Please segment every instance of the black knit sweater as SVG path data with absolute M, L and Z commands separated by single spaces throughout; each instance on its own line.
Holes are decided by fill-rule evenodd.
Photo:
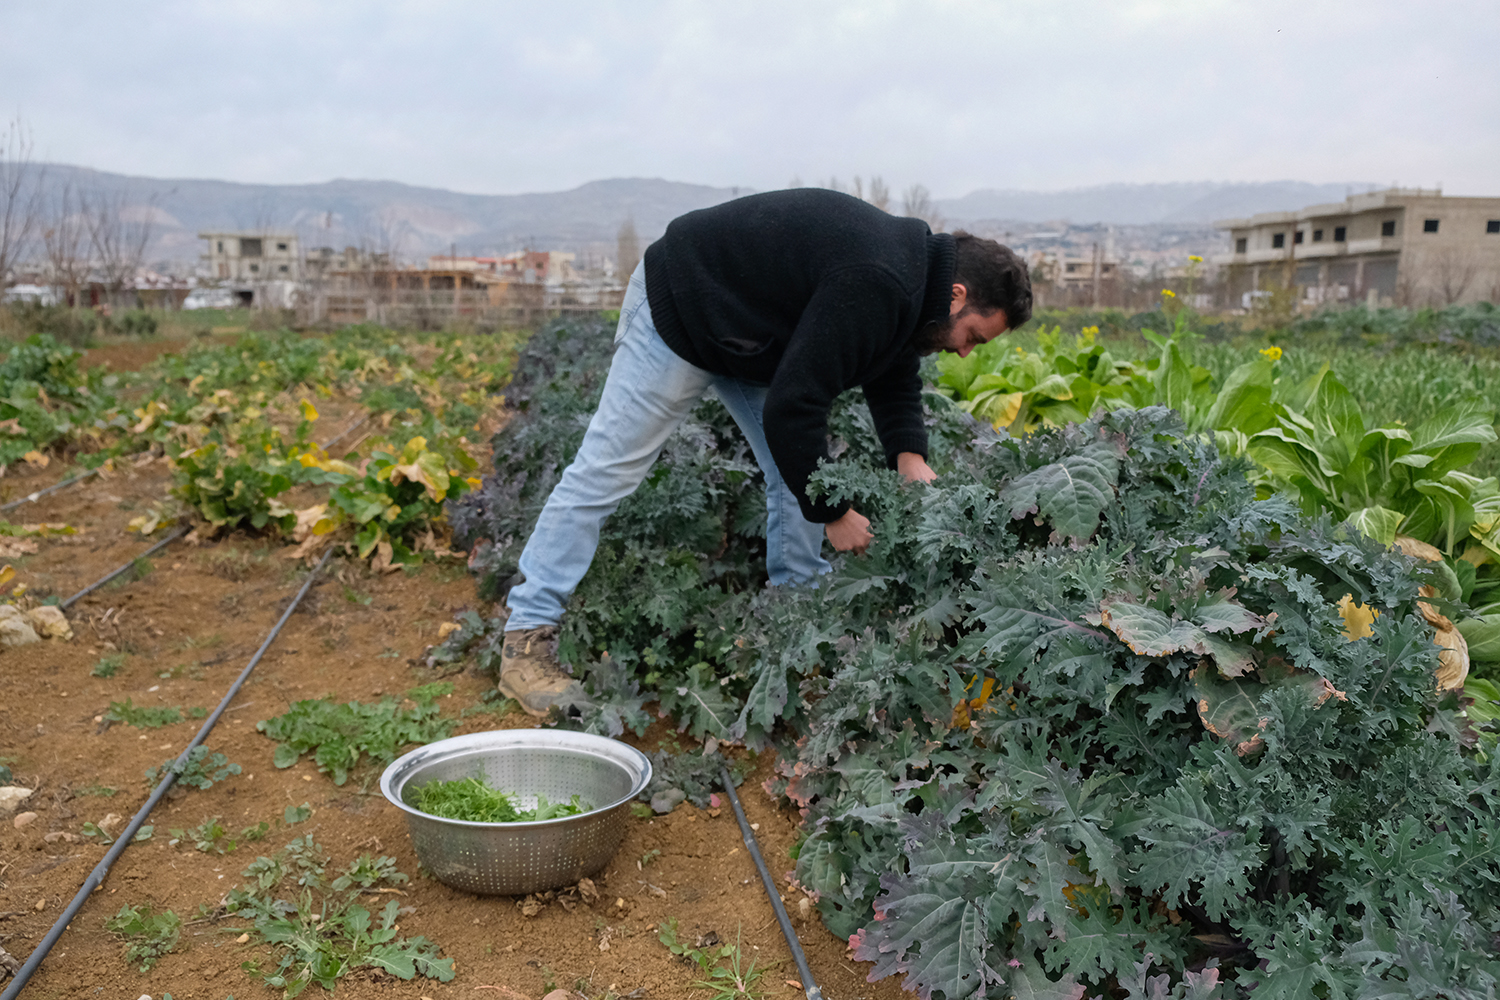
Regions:
M 919 359 L 911 342 L 917 329 L 948 316 L 954 270 L 954 241 L 948 234 L 934 235 L 921 220 L 895 217 L 850 196 L 822 189 L 797 189 L 749 196 L 678 217 L 645 253 L 647 296 L 660 337 L 685 361 L 708 371 L 770 386 L 764 410 L 765 431 L 776 465 L 809 520 L 825 524 L 839 518 L 849 507 L 815 501 L 807 495 L 808 479 L 827 452 L 827 416 L 834 398 L 844 391 L 861 385 L 889 464 L 902 452 L 928 453 L 920 401 Z

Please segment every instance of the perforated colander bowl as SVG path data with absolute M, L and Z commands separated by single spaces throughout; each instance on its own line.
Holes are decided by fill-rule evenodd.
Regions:
M 613 739 L 566 731 L 526 729 L 475 733 L 435 742 L 404 755 L 387 767 L 380 781 L 384 796 L 407 816 L 409 834 L 420 862 L 439 880 L 456 888 L 480 894 L 520 895 L 569 885 L 602 869 L 618 849 L 624 837 L 630 801 L 651 781 L 651 764 L 642 752 Z M 492 823 L 451 820 L 423 813 L 405 801 L 404 792 L 437 780 L 453 780 L 479 776 L 493 787 L 515 795 L 522 809 L 534 808 L 540 795 L 554 803 L 569 801 L 574 794 L 594 808 L 584 814 L 543 821 Z

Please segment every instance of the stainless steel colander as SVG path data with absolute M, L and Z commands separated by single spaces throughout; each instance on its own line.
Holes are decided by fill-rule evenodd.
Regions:
M 624 837 L 630 801 L 650 782 L 653 769 L 646 755 L 613 739 L 567 731 L 527 729 L 475 733 L 435 742 L 400 757 L 385 769 L 379 785 L 387 800 L 407 814 L 409 834 L 420 862 L 439 880 L 453 887 L 481 894 L 520 895 L 569 885 L 602 869 L 618 849 Z M 444 819 L 421 812 L 404 800 L 404 792 L 435 780 L 452 780 L 478 776 L 493 787 L 514 794 L 522 808 L 534 808 L 540 795 L 552 802 L 569 801 L 574 794 L 595 808 L 585 814 L 535 822 L 487 823 Z

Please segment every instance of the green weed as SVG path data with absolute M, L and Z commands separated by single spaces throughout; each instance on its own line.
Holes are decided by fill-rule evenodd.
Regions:
M 283 989 L 286 996 L 295 996 L 314 982 L 332 992 L 338 979 L 359 968 L 373 968 L 409 981 L 419 975 L 445 982 L 454 979 L 453 959 L 438 958 L 438 946 L 422 936 L 397 938 L 398 903 L 391 899 L 378 916 L 356 903 L 361 892 L 380 886 L 397 886 L 409 880 L 396 869 L 394 858 L 362 855 L 335 877 L 329 877 L 329 855 L 309 837 L 298 838 L 271 857 L 260 857 L 241 873 L 248 881 L 231 891 L 224 902 L 228 914 L 252 920 L 255 933 L 271 947 L 277 969 L 265 975 L 258 959 L 245 962 L 243 968 L 262 977 L 266 985 Z
M 747 967 L 742 953 L 739 930 L 734 945 L 710 944 L 706 947 L 691 947 L 677 940 L 677 919 L 671 918 L 662 925 L 657 938 L 673 953 L 694 964 L 705 978 L 692 983 L 693 986 L 714 992 L 711 1000 L 753 1000 L 764 995 L 765 990 L 756 986 L 767 970 L 755 967 L 759 958 L 752 958 Z
M 113 917 L 105 922 L 105 928 L 127 941 L 125 956 L 127 962 L 139 962 L 139 972 L 149 972 L 161 957 L 174 950 L 180 938 L 182 921 L 170 908 L 160 913 L 154 913 L 150 904 L 142 904 L 138 907 L 125 906 Z
M 161 728 L 182 721 L 186 718 L 198 719 L 206 717 L 208 711 L 201 707 L 188 708 L 185 714 L 182 708 L 174 706 L 154 707 L 134 706 L 132 699 L 128 698 L 123 702 L 111 702 L 108 710 L 103 714 L 106 720 L 113 723 L 123 723 L 136 728 L 149 729 Z
M 91 671 L 91 675 L 98 678 L 109 678 L 115 676 L 124 665 L 126 660 L 126 654 L 116 652 L 107 654 L 100 658 Z
M 160 765 L 146 770 L 145 776 L 152 789 L 169 773 L 176 773 L 175 784 L 207 790 L 215 783 L 243 772 L 239 764 L 230 762 L 223 753 L 210 751 L 206 746 L 201 745 L 192 749 L 185 760 L 179 765 L 176 758 L 168 759 Z
M 432 742 L 450 735 L 456 720 L 440 718 L 436 700 L 452 691 L 452 683 L 442 682 L 415 687 L 405 695 L 415 705 L 403 709 L 401 701 L 388 697 L 373 705 L 352 701 L 340 704 L 324 699 L 297 701 L 285 714 L 257 723 L 257 729 L 278 742 L 273 759 L 278 768 L 292 767 L 303 754 L 311 754 L 320 771 L 331 776 L 337 785 L 346 783 L 350 770 L 366 758 L 378 764 L 390 763 L 408 744 Z

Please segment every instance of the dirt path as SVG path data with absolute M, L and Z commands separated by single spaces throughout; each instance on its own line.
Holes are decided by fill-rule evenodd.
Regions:
M 156 835 L 129 848 L 25 990 L 26 998 L 162 996 L 193 1000 L 278 996 L 239 966 L 269 953 L 265 946 L 235 943 L 243 920 L 185 926 L 182 947 L 144 975 L 125 963 L 121 945 L 103 926 L 124 904 L 152 903 L 191 920 L 200 904 L 216 905 L 254 858 L 308 832 L 343 866 L 364 850 L 391 855 L 411 878 L 403 903 L 402 934 L 424 934 L 457 961 L 454 982 L 402 981 L 366 970 L 344 979 L 338 990 L 350 997 L 513 997 L 481 987 L 504 987 L 536 1000 L 552 984 L 594 997 L 643 989 L 647 998 L 706 997 L 688 985 L 698 975 L 659 944 L 654 928 L 674 917 L 688 942 L 711 931 L 730 943 L 740 931 L 745 954 L 779 964 L 763 981 L 771 996 L 801 996 L 783 982 L 796 974 L 730 810 L 714 816 L 685 804 L 667 817 L 632 821 L 624 846 L 597 881 L 603 898 L 567 911 L 554 903 L 528 919 L 513 899 L 471 896 L 419 875 L 401 814 L 381 799 L 370 769 L 338 788 L 306 759 L 285 771 L 272 766 L 273 743 L 254 727 L 301 697 L 372 701 L 435 678 L 420 660 L 442 623 L 475 604 L 473 585 L 457 561 L 376 577 L 357 565 L 335 561 L 316 585 L 207 742 L 243 767 L 243 775 L 165 799 L 150 819 Z M 147 798 L 143 772 L 180 752 L 200 724 L 193 720 L 147 731 L 99 722 L 111 701 L 213 708 L 298 587 L 306 571 L 260 540 L 233 536 L 197 547 L 176 542 L 157 555 L 143 577 L 129 575 L 82 600 L 71 613 L 76 638 L 0 652 L 0 751 L 19 782 L 37 789 L 24 807 L 38 818 L 20 830 L 0 816 L 0 946 L 24 960 L 106 849 L 68 836 L 113 812 L 128 818 Z M 165 491 L 169 471 L 158 461 L 75 486 L 27 507 L 26 520 L 67 521 L 86 530 L 72 538 L 41 540 L 39 553 L 13 563 L 34 593 L 70 594 L 146 547 L 124 525 Z M 902 996 L 894 980 L 866 984 L 868 966 L 848 960 L 844 942 L 798 916 L 797 894 L 786 893 L 820 986 L 835 1000 Z M 286 807 L 306 801 L 314 808 L 310 821 L 222 857 L 167 843 L 169 827 L 191 827 L 216 814 L 235 830 L 262 820 L 276 824 Z M 771 763 L 767 758 L 741 792 L 773 872 L 784 879 L 797 826 L 796 812 L 778 807 L 759 786 Z M 475 704 L 489 683 L 458 674 L 444 714 Z M 456 732 L 531 725 L 519 712 L 499 720 L 481 713 L 463 721 Z M 634 744 L 651 750 L 671 732 L 660 725 Z M 90 673 L 110 655 L 124 658 L 113 677 Z

